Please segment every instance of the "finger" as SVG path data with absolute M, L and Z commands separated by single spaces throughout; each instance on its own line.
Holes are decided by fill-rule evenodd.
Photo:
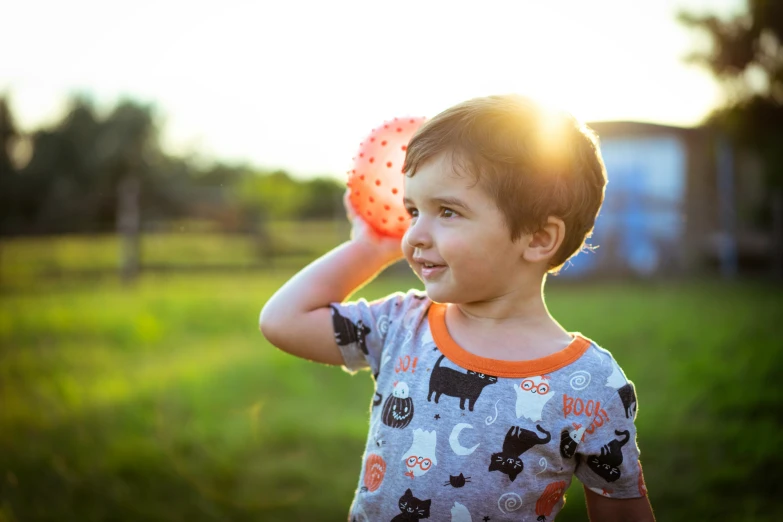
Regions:
M 343 204 L 346 211 L 347 216 L 352 222 L 356 215 L 353 206 L 350 201 L 350 189 L 346 189 L 343 196 Z

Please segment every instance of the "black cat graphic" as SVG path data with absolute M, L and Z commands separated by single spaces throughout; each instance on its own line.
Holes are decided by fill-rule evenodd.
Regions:
M 449 481 L 445 482 L 443 486 L 451 486 L 455 488 L 459 488 L 464 487 L 466 483 L 471 483 L 470 477 L 465 477 L 463 473 L 458 474 L 457 476 L 451 475 L 449 477 Z
M 377 392 L 375 392 L 375 397 L 372 402 L 372 406 L 373 408 L 378 406 L 382 403 L 383 397 L 383 395 Z
M 623 461 L 621 448 L 627 443 L 630 438 L 630 431 L 621 431 L 615 430 L 616 436 L 624 436 L 624 440 L 616 439 L 611 441 L 602 447 L 600 455 L 593 455 L 589 456 L 587 461 L 589 468 L 608 482 L 613 482 L 620 478 L 621 473 L 619 468 Z
M 430 511 L 431 499 L 421 500 L 413 496 L 411 489 L 407 489 L 404 495 L 399 498 L 398 506 L 401 512 L 392 519 L 391 522 L 398 522 L 412 520 L 418 520 L 430 517 Z
M 366 337 L 372 330 L 368 327 L 360 320 L 355 324 L 340 314 L 336 306 L 330 305 L 332 312 L 333 327 L 335 332 L 335 339 L 338 345 L 345 346 L 354 343 L 358 344 L 363 353 L 368 354 L 366 343 Z
M 536 445 L 548 443 L 551 439 L 551 434 L 539 425 L 536 425 L 537 430 L 546 435 L 545 438 L 539 438 L 535 432 L 524 429 L 518 426 L 512 426 L 506 435 L 503 444 L 502 452 L 492 454 L 488 471 L 498 470 L 505 474 L 507 474 L 512 482 L 524 468 L 520 455 Z
M 561 455 L 565 458 L 570 459 L 574 454 L 579 443 L 573 439 L 568 429 L 564 429 L 561 433 L 561 440 L 560 449 Z
M 428 401 L 432 400 L 432 395 L 435 394 L 435 401 L 437 405 L 442 394 L 460 398 L 460 409 L 465 410 L 465 402 L 467 399 L 469 411 L 473 411 L 475 403 L 485 386 L 496 383 L 498 379 L 494 376 L 479 373 L 469 370 L 465 373 L 450 368 L 439 366 L 445 355 L 441 355 L 432 371 L 429 388 Z
M 635 418 L 636 404 L 637 399 L 636 398 L 634 386 L 629 382 L 617 390 L 624 406 L 626 418 Z

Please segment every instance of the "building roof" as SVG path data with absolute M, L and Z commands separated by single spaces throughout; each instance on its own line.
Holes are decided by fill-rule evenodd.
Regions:
M 631 121 L 598 121 L 596 122 L 587 122 L 587 125 L 597 133 L 600 138 L 615 137 L 631 137 L 661 135 L 678 135 L 684 137 L 688 137 L 704 133 L 707 129 L 704 127 L 684 127 L 643 122 Z

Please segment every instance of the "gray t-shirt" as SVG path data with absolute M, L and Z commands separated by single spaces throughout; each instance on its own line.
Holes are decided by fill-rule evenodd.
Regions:
M 350 521 L 396 521 L 425 519 L 451 521 L 552 521 L 564 504 L 564 494 L 574 474 L 591 490 L 612 498 L 634 498 L 646 495 L 635 432 L 636 401 L 635 390 L 609 352 L 577 333 L 568 348 L 547 357 L 526 361 L 502 361 L 480 357 L 459 347 L 449 335 L 445 323 L 446 305 L 431 302 L 423 293 L 411 290 L 371 302 L 332 303 L 332 315 L 336 339 L 349 372 L 368 367 L 376 381 L 376 392 L 371 405 L 370 426 L 359 483 L 350 512 Z

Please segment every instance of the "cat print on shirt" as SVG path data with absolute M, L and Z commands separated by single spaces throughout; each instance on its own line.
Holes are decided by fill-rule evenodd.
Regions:
M 413 496 L 411 489 L 407 489 L 404 495 L 399 498 L 398 506 L 401 513 L 393 518 L 390 522 L 399 522 L 429 518 L 430 512 L 431 499 L 421 500 Z
M 465 373 L 439 365 L 446 355 L 441 355 L 431 373 L 428 398 L 428 402 L 432 400 L 433 393 L 435 397 L 434 403 L 439 403 L 439 399 L 442 394 L 460 398 L 460 409 L 464 411 L 467 400 L 469 411 L 473 411 L 475 404 L 483 389 L 487 386 L 497 382 L 497 377 L 479 373 L 469 370 Z
M 626 418 L 636 418 L 637 401 L 634 387 L 632 383 L 629 382 L 617 390 L 623 404 L 625 412 Z
M 539 432 L 545 434 L 545 438 L 539 438 L 535 432 L 516 426 L 512 426 L 506 434 L 501 452 L 492 454 L 488 471 L 493 471 L 498 470 L 509 476 L 512 483 L 524 467 L 520 455 L 536 445 L 548 443 L 551 439 L 551 434 L 539 425 L 535 426 Z
M 444 486 L 450 486 L 455 488 L 459 488 L 464 487 L 466 483 L 471 483 L 470 477 L 465 477 L 463 473 L 458 474 L 457 476 L 451 475 L 449 476 L 449 480 L 444 483 Z
M 612 361 L 612 372 L 607 378 L 605 385 L 616 389 L 624 407 L 626 418 L 636 418 L 636 414 L 637 402 L 634 385 L 629 381 L 626 378 L 616 361 Z
M 564 429 L 561 433 L 561 440 L 560 451 L 563 458 L 572 458 L 576 451 L 578 445 L 583 439 L 586 428 L 578 424 L 573 424 L 574 428 L 573 430 Z
M 627 443 L 630 438 L 630 432 L 626 430 L 622 431 L 615 430 L 616 436 L 624 436 L 624 439 L 614 439 L 602 447 L 600 455 L 592 455 L 588 456 L 587 461 L 589 468 L 608 482 L 613 482 L 621 477 L 620 466 L 623 462 L 623 458 L 621 449 Z
M 536 376 L 526 378 L 518 385 L 513 385 L 515 391 L 517 396 L 516 405 L 516 414 L 517 418 L 524 417 L 533 422 L 539 422 L 542 418 L 543 407 L 555 395 L 549 386 L 549 376 Z
M 344 346 L 356 343 L 364 354 L 368 354 L 366 341 L 366 337 L 372 330 L 360 320 L 356 323 L 351 322 L 350 320 L 340 314 L 338 308 L 331 304 L 333 326 L 335 333 L 335 339 L 338 345 Z

